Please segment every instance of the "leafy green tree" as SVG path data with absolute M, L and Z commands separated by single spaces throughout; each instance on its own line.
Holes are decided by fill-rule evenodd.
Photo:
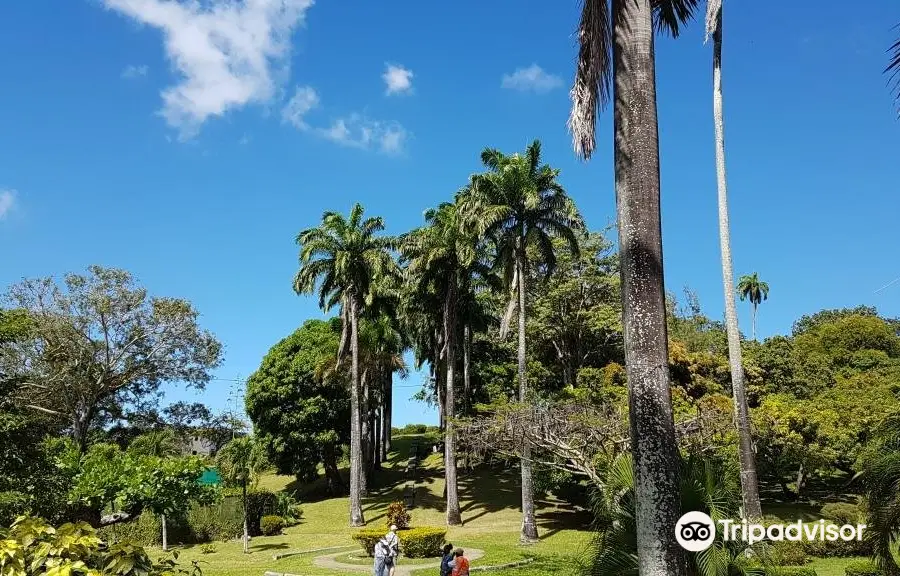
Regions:
M 350 455 L 350 524 L 357 527 L 365 524 L 361 504 L 361 477 L 364 472 L 363 463 L 360 402 L 359 319 L 366 305 L 371 303 L 372 286 L 385 276 L 395 274 L 396 264 L 390 252 L 395 243 L 391 238 L 376 235 L 385 228 L 381 217 L 364 218 L 364 207 L 355 203 L 348 218 L 334 212 L 325 212 L 320 226 L 304 230 L 296 237 L 300 249 L 300 268 L 294 279 L 294 290 L 299 294 L 318 293 L 320 307 L 327 311 L 336 305 L 340 306 L 343 330 L 337 359 L 343 358 L 344 343 L 349 341 L 351 356 L 351 374 L 350 397 L 351 412 Z
M 242 492 L 243 526 L 243 550 L 245 554 L 249 553 L 248 506 L 248 487 L 256 482 L 260 474 L 267 468 L 269 464 L 265 457 L 264 450 L 254 437 L 247 436 L 236 438 L 224 446 L 216 455 L 216 465 L 226 485 L 239 486 Z
M 267 447 L 268 456 L 280 474 L 291 474 L 303 482 L 310 482 L 317 477 L 319 463 L 323 465 L 330 492 L 334 495 L 342 494 L 344 487 L 338 469 L 341 447 L 349 442 L 350 403 L 349 398 L 349 378 L 345 371 L 323 370 L 323 367 L 333 368 L 337 354 L 341 329 L 339 319 L 327 321 L 308 320 L 295 332 L 272 347 L 247 382 L 246 409 L 261 444 Z
M 753 274 L 740 276 L 737 286 L 737 291 L 740 297 L 741 301 L 749 300 L 752 306 L 752 338 L 756 340 L 758 306 L 768 298 L 769 290 L 769 285 L 758 278 L 758 274 L 755 271 Z
M 895 554 L 896 543 L 900 537 L 900 492 L 896 489 L 900 483 L 900 412 L 894 412 L 886 418 L 876 430 L 872 448 L 866 459 L 862 477 L 866 496 L 867 522 L 866 537 L 873 543 L 875 557 L 879 565 L 887 576 L 897 576 L 900 572 L 900 565 Z
M 638 558 L 642 576 L 683 576 L 682 552 L 670 530 L 678 518 L 678 458 L 667 366 L 667 343 L 660 209 L 659 151 L 656 103 L 654 28 L 677 37 L 681 25 L 692 18 L 698 2 L 691 0 L 611 0 L 585 0 L 578 30 L 579 49 L 575 82 L 571 91 L 572 107 L 568 123 L 576 155 L 589 159 L 594 150 L 597 113 L 612 99 L 614 103 L 615 128 L 614 133 L 615 171 L 626 363 L 630 393 L 630 420 L 634 456 Z
M 547 275 L 556 267 L 557 257 L 552 239 L 562 238 L 572 253 L 579 254 L 578 235 L 585 227 L 574 204 L 558 181 L 559 171 L 541 162 L 541 143 L 536 140 L 527 147 L 524 155 L 516 154 L 508 156 L 496 149 L 486 148 L 480 157 L 488 172 L 472 176 L 468 189 L 461 197 L 461 208 L 478 233 L 495 244 L 494 266 L 501 270 L 511 297 L 501 325 L 501 337 L 505 335 L 513 313 L 518 312 L 518 366 L 519 400 L 525 402 L 527 393 L 526 368 L 526 279 L 530 268 L 542 266 Z M 526 450 L 521 461 L 523 524 L 521 538 L 524 542 L 536 541 L 538 537 L 534 508 L 530 460 Z M 540 260 L 534 261 L 527 258 L 530 246 L 538 252 Z
M 122 270 L 91 266 L 85 275 L 67 273 L 61 285 L 51 278 L 25 280 L 9 288 L 5 300 L 28 314 L 30 338 L 15 344 L 4 354 L 2 370 L 19 381 L 16 397 L 21 405 L 61 420 L 68 426 L 80 450 L 85 451 L 91 433 L 105 416 L 122 414 L 123 407 L 152 400 L 163 382 L 180 381 L 201 390 L 210 379 L 210 371 L 221 364 L 222 347 L 212 334 L 198 327 L 198 312 L 186 300 L 148 296 L 146 289 L 136 285 L 131 275 Z

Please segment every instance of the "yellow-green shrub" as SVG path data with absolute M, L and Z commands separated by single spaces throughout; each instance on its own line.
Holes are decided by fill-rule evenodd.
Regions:
M 420 527 L 398 532 L 401 545 L 401 550 L 404 556 L 411 558 L 428 558 L 440 556 L 441 548 L 446 540 L 447 531 L 445 528 L 429 527 Z

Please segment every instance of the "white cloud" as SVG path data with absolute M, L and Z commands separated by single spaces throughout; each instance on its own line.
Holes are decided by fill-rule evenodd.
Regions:
M 558 76 L 549 74 L 536 64 L 533 64 L 526 68 L 520 68 L 511 74 L 505 74 L 502 79 L 502 86 L 503 88 L 542 93 L 561 87 L 563 83 L 562 79 Z
M 405 129 L 396 122 L 383 122 L 369 119 L 359 114 L 350 114 L 352 115 L 335 120 L 330 127 L 319 130 L 320 134 L 326 138 L 342 145 L 363 149 L 376 149 L 382 153 L 393 154 L 401 152 L 408 135 Z
M 11 211 L 15 202 L 16 194 L 14 190 L 0 190 L 0 220 L 4 219 L 7 214 Z
M 307 113 L 319 105 L 319 98 L 316 92 L 312 87 L 306 86 L 297 86 L 294 95 L 288 102 L 282 110 L 282 120 L 295 126 L 296 128 L 305 130 L 309 127 L 304 118 Z
M 148 72 L 148 66 L 146 65 L 134 66 L 136 65 L 129 65 L 121 72 L 121 77 L 125 79 L 132 79 L 146 76 Z
M 412 87 L 412 79 L 414 75 L 411 70 L 409 70 L 400 65 L 386 64 L 387 68 L 382 77 L 386 85 L 386 95 L 407 93 L 411 91 Z
M 167 56 L 181 77 L 180 82 L 162 91 L 163 106 L 160 112 L 170 126 L 178 129 L 183 139 L 193 137 L 208 118 L 221 116 L 230 110 L 249 104 L 268 102 L 276 92 L 276 68 L 287 67 L 291 46 L 291 33 L 301 21 L 314 0 L 207 0 L 203 1 L 145 0 L 101 0 L 105 6 L 146 25 L 159 29 L 163 34 Z

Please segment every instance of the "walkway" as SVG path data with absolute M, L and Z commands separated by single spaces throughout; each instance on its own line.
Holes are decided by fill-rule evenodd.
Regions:
M 372 572 L 373 568 L 371 564 L 362 565 L 341 563 L 336 560 L 337 557 L 348 553 L 345 551 L 321 556 L 314 558 L 313 562 L 316 567 L 345 572 Z M 396 566 L 394 576 L 410 576 L 411 572 L 416 570 L 438 568 L 440 567 L 440 561 L 424 564 L 404 564 L 402 557 Z M 471 549 L 466 549 L 466 557 L 471 561 L 479 559 L 485 554 L 482 550 Z

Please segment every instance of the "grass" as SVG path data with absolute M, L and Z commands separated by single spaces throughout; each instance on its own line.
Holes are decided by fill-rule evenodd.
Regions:
M 552 498 L 539 500 L 537 518 L 541 539 L 538 544 L 522 547 L 518 541 L 521 523 L 520 496 L 517 471 L 498 467 L 473 471 L 460 467 L 460 499 L 464 525 L 448 529 L 448 540 L 458 547 L 484 549 L 484 557 L 472 562 L 472 566 L 504 564 L 534 557 L 534 563 L 504 570 L 503 576 L 544 576 L 548 574 L 575 574 L 591 540 L 590 515 Z M 303 517 L 301 523 L 287 529 L 282 536 L 252 538 L 249 554 L 244 555 L 239 541 L 218 542 L 214 553 L 202 554 L 202 545 L 178 548 L 180 562 L 200 561 L 204 576 L 262 576 L 264 571 L 284 572 L 306 576 L 333 576 L 340 573 L 314 566 L 313 558 L 330 552 L 310 553 L 274 560 L 273 554 L 354 544 L 350 535 L 356 530 L 348 527 L 349 507 L 348 498 L 332 498 L 324 495 L 324 482 L 299 487 L 290 476 L 265 475 L 258 486 L 275 491 L 284 490 L 294 492 L 302 501 Z M 411 443 L 420 436 L 396 437 L 390 459 L 376 476 L 369 496 L 362 501 L 367 527 L 386 527 L 386 508 L 391 502 L 403 499 L 403 489 L 407 482 L 404 471 Z M 413 526 L 441 526 L 445 525 L 444 486 L 441 454 L 431 454 L 423 461 L 420 480 L 416 485 L 416 505 L 411 511 Z M 818 508 L 790 503 L 773 503 L 764 507 L 765 512 L 788 521 L 817 519 Z M 816 559 L 811 565 L 819 576 L 844 576 L 844 566 L 855 559 Z M 366 565 L 370 560 L 359 558 L 361 550 L 349 548 L 340 552 L 339 562 Z M 435 575 L 434 567 L 412 571 L 414 576 Z M 400 558 L 400 563 L 407 566 L 432 562 Z

